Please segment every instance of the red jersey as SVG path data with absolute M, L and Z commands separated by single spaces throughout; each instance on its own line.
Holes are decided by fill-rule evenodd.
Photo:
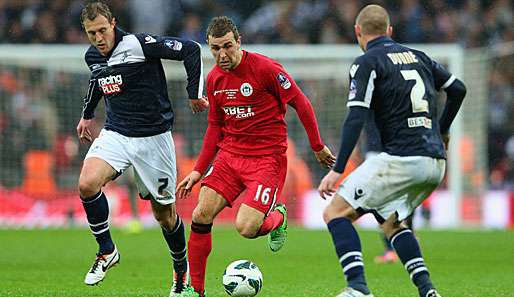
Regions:
M 298 95 L 303 95 L 295 82 L 279 63 L 260 54 L 243 51 L 242 59 L 239 65 L 231 71 L 224 71 L 216 64 L 207 76 L 207 94 L 210 106 L 208 118 L 210 123 L 216 123 L 221 126 L 223 136 L 218 144 L 219 148 L 236 154 L 247 155 L 265 155 L 285 152 L 287 148 L 287 125 L 285 121 L 286 104 Z

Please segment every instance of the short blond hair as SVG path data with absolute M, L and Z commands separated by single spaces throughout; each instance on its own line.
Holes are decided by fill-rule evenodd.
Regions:
M 372 4 L 365 7 L 360 11 L 356 19 L 356 24 L 361 27 L 362 34 L 367 35 L 385 35 L 390 24 L 390 20 L 388 12 L 381 6 Z

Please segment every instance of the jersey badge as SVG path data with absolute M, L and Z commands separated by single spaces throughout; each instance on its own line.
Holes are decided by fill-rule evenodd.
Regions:
M 356 97 L 357 89 L 357 81 L 354 79 L 352 79 L 350 83 L 349 92 L 348 100 L 351 100 L 355 98 Z
M 182 43 L 176 40 L 165 40 L 164 43 L 164 45 L 171 49 L 176 51 L 180 51 L 182 48 Z
M 282 73 L 279 73 L 276 78 L 282 87 L 283 88 L 287 90 L 288 89 L 291 87 L 291 83 L 287 77 Z
M 245 82 L 241 85 L 240 90 L 243 96 L 247 97 L 251 95 L 253 92 L 253 88 L 250 84 Z

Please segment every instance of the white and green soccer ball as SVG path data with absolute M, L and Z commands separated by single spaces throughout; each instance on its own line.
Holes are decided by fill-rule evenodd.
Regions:
M 223 276 L 223 285 L 228 295 L 236 297 L 251 297 L 257 295 L 260 290 L 261 290 L 263 282 L 262 273 L 256 265 L 250 261 L 246 260 L 238 260 L 229 264 L 225 270 Z

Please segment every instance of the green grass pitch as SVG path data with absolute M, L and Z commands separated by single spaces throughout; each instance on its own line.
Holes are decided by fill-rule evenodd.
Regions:
M 65 230 L 0 230 L 0 296 L 168 296 L 171 279 L 171 267 L 169 254 L 158 229 L 145 230 L 142 234 L 129 235 L 117 230 L 112 232 L 121 254 L 121 263 L 110 271 L 104 281 L 98 286 L 90 287 L 83 284 L 84 275 L 94 259 L 96 244 L 90 232 L 85 229 Z M 213 251 L 209 259 L 207 271 L 207 292 L 209 297 L 226 296 L 221 283 L 222 273 L 228 263 L 237 259 L 249 259 L 258 265 L 263 273 L 264 285 L 259 297 L 291 296 L 328 297 L 335 296 L 345 285 L 343 275 L 338 263 L 328 232 L 324 230 L 312 231 L 299 228 L 290 228 L 286 246 L 279 253 L 273 253 L 268 249 L 265 238 L 250 240 L 240 237 L 233 228 L 217 226 L 213 232 Z M 496 231 L 434 231 L 422 230 L 417 233 L 433 280 L 443 297 L 514 297 L 514 232 Z M 366 275 L 370 287 L 376 297 L 416 297 L 417 293 L 400 264 L 378 265 L 373 263 L 373 257 L 381 252 L 381 244 L 377 231 L 360 231 L 365 261 Z

